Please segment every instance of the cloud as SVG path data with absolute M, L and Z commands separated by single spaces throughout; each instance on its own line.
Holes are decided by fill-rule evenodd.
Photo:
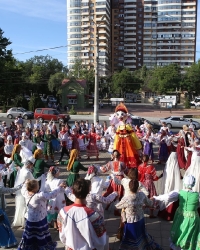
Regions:
M 7 11 L 20 14 L 21 15 L 45 19 L 53 21 L 62 22 L 66 22 L 66 0 L 0 0 L 0 10 Z

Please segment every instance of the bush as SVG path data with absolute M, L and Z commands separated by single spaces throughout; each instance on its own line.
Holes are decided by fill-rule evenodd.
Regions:
M 5 103 L 2 108 L 2 113 L 6 113 L 7 112 L 7 108 Z
M 185 108 L 187 109 L 191 108 L 190 102 L 188 97 L 186 97 L 184 105 Z
M 29 103 L 29 110 L 34 112 L 36 108 L 44 108 L 45 106 L 44 101 L 43 103 L 39 95 L 33 95 L 30 100 Z
M 22 107 L 26 109 L 28 109 L 28 103 L 27 99 L 22 96 L 17 96 L 14 100 L 14 105 L 17 107 Z
M 74 106 L 72 105 L 71 109 L 69 110 L 69 114 L 74 115 L 76 115 L 77 112 L 74 110 Z

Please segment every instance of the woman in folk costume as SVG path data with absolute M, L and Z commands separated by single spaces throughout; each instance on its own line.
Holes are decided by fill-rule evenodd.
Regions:
M 42 135 L 41 135 L 39 130 L 36 130 L 33 137 L 33 142 L 35 145 L 33 147 L 32 151 L 33 155 L 36 149 L 37 151 L 37 145 L 42 146 L 42 142 L 46 142 L 47 141 L 43 139 Z
M 193 151 L 194 156 L 192 158 L 191 165 L 189 167 L 186 171 L 184 177 L 190 175 L 194 176 L 196 180 L 194 187 L 193 185 L 193 190 L 196 192 L 200 192 L 200 151 L 199 151 L 195 153 Z
M 199 206 L 199 192 L 196 192 L 192 189 L 195 185 L 195 179 L 193 175 L 189 175 L 184 177 L 183 182 L 183 188 L 179 194 L 179 206 L 175 214 L 171 230 L 171 239 L 170 237 L 171 242 L 170 246 L 172 250 L 186 249 L 189 250 L 200 250 L 200 232 L 199 228 L 200 222 L 200 218 L 197 211 Z
M 65 198 L 63 193 L 59 193 L 55 198 L 51 199 L 48 201 L 47 210 L 47 220 L 49 224 L 53 223 L 54 228 L 57 229 L 58 229 L 57 222 L 57 217 L 60 210 L 65 206 L 66 206 Z M 47 174 L 47 179 L 45 185 L 45 193 L 46 191 L 50 192 L 53 191 L 59 187 L 59 186 L 63 181 L 64 180 L 58 179 L 59 175 L 60 172 L 58 167 L 52 166 L 51 166 Z
M 126 170 L 126 166 L 125 163 L 121 162 L 120 159 L 120 155 L 119 151 L 115 150 L 113 152 L 113 160 L 108 162 L 107 164 L 101 167 L 100 168 L 101 172 L 105 173 L 106 172 L 111 171 L 111 174 L 115 177 L 121 180 L 122 179 L 124 178 L 124 171 Z M 103 196 L 105 197 L 115 191 L 118 192 L 118 195 L 120 201 L 123 196 L 124 190 L 122 185 L 119 185 L 114 182 L 114 179 L 111 179 L 110 184 Z M 114 214 L 118 216 L 119 214 L 120 213 L 116 210 L 115 209 Z
M 80 155 L 80 150 L 78 138 L 79 138 L 79 134 L 77 128 L 75 128 L 77 127 L 73 128 L 72 132 L 69 138 L 72 142 L 71 147 L 71 149 L 76 149 L 78 151 L 79 157 L 80 158 L 81 158 Z
M 153 165 L 148 165 L 149 158 L 148 155 L 144 155 L 142 160 L 143 162 L 138 168 L 139 179 L 138 180 L 142 183 L 149 193 L 148 198 L 152 198 L 152 197 L 157 195 L 156 189 L 154 183 L 154 181 L 156 181 L 162 177 L 164 175 L 157 176 L 155 168 Z M 155 218 L 153 214 L 153 210 L 151 208 L 149 218 Z
M 110 186 L 110 181 L 107 177 L 106 181 L 102 178 L 98 176 L 98 168 L 93 165 L 92 165 L 88 167 L 88 171 L 86 176 L 85 179 L 91 181 L 91 189 L 90 193 L 93 194 L 95 194 L 101 196 L 103 192 L 104 189 L 108 188 L 109 184 Z M 98 204 L 98 211 L 102 212 L 100 213 L 103 214 L 104 214 L 104 210 L 102 204 Z
M 49 129 L 48 128 L 45 134 L 44 139 L 46 141 L 44 145 L 44 151 L 45 159 L 47 162 L 49 157 L 50 157 L 53 163 L 54 161 L 54 151 L 52 141 L 57 138 L 55 136 L 51 134 L 51 130 Z
M 48 200 L 55 198 L 60 192 L 64 193 L 65 189 L 64 188 L 65 186 L 62 182 L 58 188 L 51 192 L 39 192 L 39 184 L 37 180 L 28 180 L 23 186 L 21 192 L 25 199 L 26 203 L 27 211 L 25 215 L 26 221 L 25 228 L 22 237 L 21 241 L 18 246 L 18 250 L 33 249 L 41 250 L 42 249 L 55 250 L 57 243 L 52 241 L 52 238 L 50 234 L 48 225 L 47 220 L 47 212 L 46 208 Z
M 159 146 L 158 155 L 158 160 L 159 160 L 157 164 L 166 163 L 167 160 L 169 155 L 168 146 L 169 139 L 167 135 L 167 130 L 161 130 L 161 134 L 157 137 L 157 142 Z
M 17 191 L 22 188 L 22 182 L 20 185 L 14 188 L 7 188 L 2 185 L 0 185 L 0 219 L 1 217 L 0 226 L 0 248 L 9 248 L 13 247 L 17 245 L 17 241 L 15 237 L 11 228 L 10 223 L 6 214 L 5 209 L 5 201 L 4 194 L 13 193 Z M 2 177 L 0 172 L 0 183 L 1 181 L 1 177 Z
M 162 194 L 154 198 L 159 202 L 159 209 L 158 216 L 166 220 L 172 221 L 174 217 L 174 215 L 179 204 L 178 197 L 176 199 L 176 193 L 178 193 L 182 188 L 182 183 L 180 169 L 178 163 L 177 153 L 172 151 L 167 161 L 164 169 L 162 183 L 160 193 Z M 174 193 L 175 191 L 175 195 L 174 197 Z
M 154 160 L 153 144 L 153 140 L 154 138 L 153 134 L 152 125 L 148 124 L 147 125 L 148 130 L 145 137 L 143 137 L 144 142 L 144 146 L 143 153 L 144 155 L 148 155 L 150 160 L 151 160 L 152 164 Z
M 34 153 L 34 156 L 33 156 L 35 160 L 33 171 L 33 174 L 34 178 L 38 178 L 44 174 L 45 172 L 45 168 L 49 168 L 49 167 L 45 161 L 44 160 L 44 155 L 42 150 L 41 149 L 37 149 Z
M 184 169 L 186 168 L 187 158 L 187 150 L 186 152 L 185 147 L 189 147 L 190 143 L 190 135 L 188 131 L 189 130 L 187 125 L 183 125 L 183 130 L 180 130 L 178 136 L 178 140 L 177 151 L 179 167 L 182 169 Z
M 14 141 L 14 145 L 19 144 L 19 142 L 21 139 L 22 132 L 21 128 L 19 124 L 16 124 L 17 128 L 14 132 L 14 139 L 15 137 Z
M 89 169 L 85 167 L 78 161 L 79 157 L 79 153 L 78 150 L 74 149 L 72 149 L 70 153 L 70 157 L 68 161 L 62 162 L 62 165 L 67 165 L 67 171 L 70 171 L 70 173 L 66 181 L 68 186 L 71 187 L 75 181 L 76 180 L 80 178 L 79 171 L 81 170 L 86 171 Z
M 21 169 L 23 166 L 22 159 L 20 155 L 21 147 L 21 145 L 17 144 L 14 147 L 14 148 L 12 152 L 11 159 L 16 167 L 20 167 Z M 10 178 L 9 187 L 14 187 L 15 180 L 17 175 L 17 169 L 15 168 L 13 172 L 10 174 Z
M 114 143 L 114 150 L 118 150 L 121 154 L 120 159 L 123 163 L 124 162 L 127 167 L 134 167 L 138 166 L 139 162 L 139 157 L 138 152 L 142 147 L 141 143 L 133 130 L 133 129 L 130 124 L 126 124 L 127 116 L 128 111 L 126 107 L 123 103 L 120 103 L 116 108 L 115 110 L 117 117 L 120 120 L 119 125 L 117 129 L 115 138 Z
M 125 209 L 125 215 L 123 219 L 125 223 L 124 228 L 123 237 L 121 243 L 119 247 L 120 250 L 146 249 L 151 250 L 160 250 L 162 249 L 153 239 L 146 231 L 145 226 L 144 213 L 143 209 L 144 205 L 146 206 L 153 207 L 153 201 L 147 198 L 143 192 L 139 192 L 138 189 L 139 185 L 138 180 L 131 180 L 129 183 L 129 195 L 123 197 L 122 199 L 116 206 L 117 209 Z
M 25 200 L 21 193 L 21 190 L 20 190 L 16 192 L 15 201 L 15 211 L 14 220 L 12 224 L 12 226 L 20 226 L 23 228 L 25 223 L 25 219 L 24 218 L 26 210 L 26 205 Z M 17 176 L 15 182 L 15 187 L 16 187 L 20 184 L 25 182 L 28 178 L 30 180 L 34 179 L 33 174 L 32 176 L 31 170 L 35 161 L 34 157 L 29 160 L 27 160 L 22 168 L 18 170 Z
M 96 156 L 97 161 L 98 160 L 99 154 L 99 150 L 97 146 L 97 142 L 96 144 L 97 139 L 101 138 L 100 137 L 96 132 L 94 127 L 92 127 L 91 130 L 87 136 L 87 138 L 89 141 L 89 143 L 86 148 L 87 156 L 89 160 L 91 156 Z

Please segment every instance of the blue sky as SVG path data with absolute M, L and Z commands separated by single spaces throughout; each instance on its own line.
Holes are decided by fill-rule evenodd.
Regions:
M 30 51 L 66 45 L 67 38 L 66 31 L 66 0 L 0 0 L 0 28 L 4 31 L 4 35 L 9 38 L 12 43 L 10 47 L 13 51 L 13 53 L 17 59 L 24 61 L 36 55 L 49 55 L 62 61 L 65 66 L 67 62 L 66 55 L 66 48 L 61 48 L 42 52 L 23 54 L 16 54 Z M 196 58 L 200 60 L 200 3 L 198 7 L 197 45 L 196 52 L 197 50 Z

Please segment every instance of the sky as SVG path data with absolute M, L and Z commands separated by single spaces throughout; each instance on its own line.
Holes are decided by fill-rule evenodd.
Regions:
M 19 54 L 21 53 L 43 49 L 51 48 L 61 46 L 66 46 L 67 40 L 66 17 L 66 0 L 0 0 L 0 27 L 4 32 L 4 36 L 8 38 L 13 43 L 8 47 L 12 49 L 14 57 L 21 61 L 25 61 L 35 56 L 45 55 L 49 55 L 62 61 L 65 66 L 67 62 L 66 54 L 66 48 L 59 48 L 41 52 L 35 52 L 23 54 Z M 197 35 L 196 60 L 200 59 L 200 4 L 198 4 L 198 16 Z

